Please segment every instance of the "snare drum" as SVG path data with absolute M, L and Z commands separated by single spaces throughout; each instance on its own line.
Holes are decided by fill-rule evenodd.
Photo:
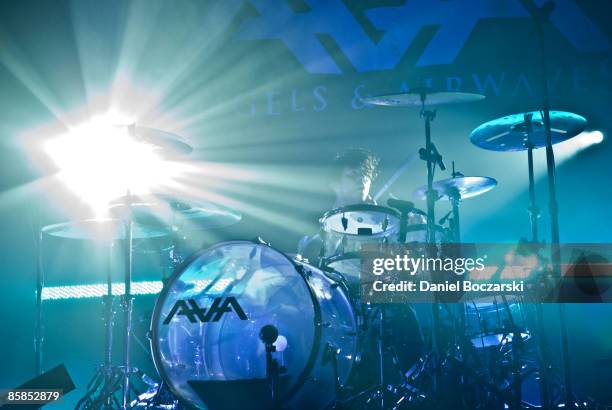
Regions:
M 398 243 L 400 223 L 400 213 L 391 208 L 370 204 L 357 204 L 335 209 L 324 214 L 320 220 L 323 239 L 323 264 L 329 268 L 344 275 L 352 290 L 358 289 L 359 285 L 362 255 L 362 249 L 365 244 L 381 244 Z M 415 209 L 408 217 L 405 243 L 427 243 L 427 234 L 426 218 L 423 212 Z M 445 228 L 435 224 L 435 240 L 439 244 L 445 241 Z
M 391 208 L 370 204 L 356 204 L 339 208 L 326 212 L 320 220 L 323 242 L 323 264 L 342 274 L 351 285 L 358 285 L 360 276 L 361 262 L 360 253 L 364 244 L 382 244 L 396 242 L 399 229 L 400 214 Z

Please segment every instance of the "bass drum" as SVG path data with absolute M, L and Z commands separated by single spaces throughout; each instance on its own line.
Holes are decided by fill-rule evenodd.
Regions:
M 322 409 L 335 400 L 336 379 L 343 386 L 349 378 L 357 351 L 357 326 L 354 311 L 343 288 L 320 270 L 302 262 L 293 260 L 267 245 L 243 241 L 220 243 L 195 255 L 175 272 L 156 302 L 151 325 L 152 337 L 151 342 L 154 363 L 164 382 L 182 402 L 197 409 L 236 408 L 263 408 L 271 397 L 266 377 L 266 351 L 259 335 L 265 325 L 277 327 L 279 335 L 275 343 L 276 352 L 272 354 L 284 371 L 279 376 L 278 397 L 287 408 Z

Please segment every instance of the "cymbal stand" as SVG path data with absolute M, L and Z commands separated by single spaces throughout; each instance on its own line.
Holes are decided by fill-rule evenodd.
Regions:
M 549 210 L 551 226 L 551 245 L 550 249 L 553 272 L 554 277 L 560 279 L 560 246 L 558 212 L 558 205 L 556 195 L 556 183 L 555 176 L 556 170 L 552 139 L 550 119 L 550 108 L 547 61 L 544 31 L 544 24 L 549 18 L 555 7 L 555 2 L 547 1 L 539 8 L 532 4 L 531 11 L 533 16 L 539 51 L 541 76 L 542 114 L 545 129 L 546 143 L 547 176 L 549 196 Z M 573 406 L 574 401 L 571 374 L 565 307 L 563 303 L 557 304 L 560 322 L 561 349 L 563 362 L 565 407 Z
M 119 385 L 121 378 L 121 374 L 116 367 L 112 366 L 112 343 L 115 313 L 113 305 L 114 299 L 112 292 L 112 250 L 114 246 L 113 240 L 108 244 L 107 269 L 107 282 L 106 280 L 107 293 L 103 298 L 104 314 L 103 319 L 105 330 L 104 353 L 104 363 L 97 370 L 87 386 L 86 393 L 79 401 L 76 406 L 76 409 L 109 409 L 118 408 L 120 404 L 114 394 L 119 390 Z
M 546 130 L 546 168 L 548 172 L 548 187 L 551 237 L 550 244 L 551 259 L 553 268 L 553 274 L 556 278 L 560 278 L 561 274 L 561 263 L 559 249 L 559 220 L 555 174 L 555 156 L 552 146 L 552 135 L 550 129 L 550 104 L 548 96 L 548 79 L 546 61 L 546 50 L 544 40 L 543 22 L 548 17 L 544 11 L 541 18 L 536 18 L 536 29 L 540 51 L 541 66 L 542 74 L 542 109 L 544 113 L 544 126 Z M 561 351 L 563 359 L 563 372 L 565 388 L 565 406 L 568 407 L 574 403 L 574 399 L 571 374 L 571 365 L 569 351 L 569 345 L 567 337 L 567 324 L 565 314 L 565 306 L 562 302 L 558 304 L 559 314 L 559 322 L 561 330 Z
M 450 225 L 451 237 L 455 244 L 454 248 L 457 253 L 454 257 L 460 257 L 461 244 L 460 221 L 460 211 L 461 195 L 458 189 L 454 188 L 446 192 L 450 200 L 452 207 L 452 218 L 450 221 Z M 460 342 L 465 341 L 465 332 L 466 312 L 465 301 L 458 302 L 459 322 L 459 327 L 456 331 L 456 336 Z M 455 172 L 454 161 L 453 162 L 453 170 L 452 174 L 453 178 L 463 175 L 459 172 Z
M 522 329 L 519 328 L 514 319 L 508 302 L 506 297 L 503 293 L 501 296 L 506 314 L 509 323 L 509 327 L 508 331 L 512 334 L 512 357 L 511 361 L 512 375 L 512 401 L 510 404 L 511 409 L 520 409 L 522 405 L 522 365 L 521 356 L 524 351 L 524 347 L 522 333 Z
M 530 221 L 531 238 L 530 243 L 535 246 L 539 243 L 538 230 L 539 208 L 536 201 L 535 188 L 533 153 L 535 146 L 530 138 L 533 126 L 531 113 L 525 113 L 523 123 L 519 125 L 525 136 L 525 145 L 527 151 L 529 194 L 529 204 L 527 208 Z M 550 376 L 549 371 L 551 366 L 548 353 L 548 348 L 545 335 L 542 303 L 535 303 L 536 323 L 538 336 L 539 354 L 538 356 L 540 377 L 539 378 L 540 392 L 544 408 L 551 408 Z
M 437 250 L 435 240 L 435 204 L 438 199 L 438 194 L 433 188 L 433 184 L 436 164 L 441 170 L 445 170 L 442 158 L 431 140 L 431 122 L 436 118 L 436 111 L 432 110 L 426 109 L 426 101 L 427 95 L 425 89 L 422 87 L 420 96 L 421 102 L 421 107 L 420 116 L 423 118 L 425 130 L 425 147 L 419 150 L 420 158 L 426 162 L 427 170 L 427 190 L 426 194 L 427 204 L 427 257 L 433 258 L 437 257 Z M 438 296 L 436 292 L 432 306 L 432 349 L 437 360 L 439 359 L 440 347 L 440 317 Z M 434 396 L 438 391 L 438 377 L 439 367 L 437 364 L 434 372 L 433 383 Z
M 132 320 L 133 298 L 131 293 L 133 244 L 133 233 L 132 202 L 130 192 L 128 188 L 125 203 L 127 212 L 124 219 L 125 229 L 125 263 L 124 294 L 122 300 L 122 304 L 124 316 L 124 324 L 123 329 L 124 333 L 123 348 L 123 357 L 122 406 L 122 410 L 127 410 L 130 405 L 130 375 L 132 371 L 131 366 L 130 354 L 132 331 Z
M 105 315 L 104 313 L 105 331 L 105 359 L 104 364 L 105 386 L 109 386 L 111 382 L 112 372 L 112 345 L 114 321 L 115 312 L 113 308 L 112 279 L 111 274 L 112 264 L 111 259 L 112 249 L 114 244 L 111 242 L 109 249 L 107 273 L 107 294 L 104 298 L 104 307 Z M 110 409 L 112 396 L 110 394 L 105 403 Z

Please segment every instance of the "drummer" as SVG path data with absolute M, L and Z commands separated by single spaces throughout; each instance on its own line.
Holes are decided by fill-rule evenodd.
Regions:
M 330 186 L 335 194 L 333 209 L 356 204 L 377 204 L 370 194 L 371 185 L 378 175 L 379 158 L 370 151 L 363 149 L 351 149 L 340 153 L 334 159 Z M 397 365 L 407 371 L 421 354 L 424 344 L 419 322 L 414 309 L 409 305 L 395 305 L 387 308 L 388 320 L 387 326 L 396 352 Z M 321 233 L 315 235 L 303 237 L 299 244 L 299 253 L 314 264 L 320 261 L 324 244 Z M 374 374 L 368 370 L 376 364 L 373 356 L 368 355 L 361 364 L 359 379 L 365 381 Z M 371 348 L 375 345 L 376 335 L 368 334 L 364 343 Z M 373 329 L 376 329 L 376 325 L 371 323 Z
M 378 175 L 378 170 L 379 158 L 369 150 L 357 148 L 344 151 L 339 153 L 335 158 L 332 167 L 332 172 L 330 186 L 335 194 L 335 200 L 332 208 L 337 208 L 355 204 L 376 204 L 370 194 L 370 190 L 372 183 Z M 323 246 L 323 242 L 320 234 L 309 236 L 304 236 L 300 241 L 298 245 L 298 253 L 312 262 L 317 262 Z

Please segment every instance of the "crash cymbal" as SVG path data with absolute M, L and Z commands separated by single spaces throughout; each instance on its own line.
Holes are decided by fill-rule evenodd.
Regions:
M 491 177 L 471 176 L 461 176 L 457 177 L 451 178 L 433 182 L 433 189 L 438 193 L 439 199 L 449 200 L 453 192 L 458 192 L 460 199 L 466 199 L 480 195 L 492 189 L 497 185 L 497 181 Z M 426 200 L 427 184 L 416 189 L 413 193 L 413 197 L 417 199 Z
M 238 223 L 242 218 L 241 213 L 237 211 L 221 205 L 210 202 L 179 198 L 163 194 L 158 195 L 136 196 L 130 197 L 132 217 L 135 222 L 150 225 L 162 224 L 171 227 L 175 230 L 206 229 L 211 229 L 227 227 Z M 110 211 L 113 216 L 122 218 L 126 215 L 127 203 L 126 198 L 122 197 L 110 203 Z
M 128 125 L 127 128 L 129 135 L 141 142 L 152 145 L 163 154 L 169 156 L 179 155 L 180 156 L 190 154 L 193 150 L 193 148 L 183 140 L 180 136 L 164 131 L 158 129 L 134 125 Z
M 439 91 L 429 88 L 414 88 L 409 92 L 403 93 L 391 94 L 362 98 L 361 101 L 367 104 L 382 106 L 408 106 L 421 107 L 423 97 L 426 106 L 444 105 L 471 102 L 482 100 L 486 97 L 481 94 L 446 91 Z
M 533 148 L 540 148 L 546 146 L 546 133 L 541 113 L 537 111 L 510 115 L 490 121 L 479 126 L 470 134 L 470 139 L 473 144 L 484 149 L 496 151 L 519 151 L 528 149 L 527 140 L 531 142 Z M 579 115 L 562 111 L 550 111 L 552 145 L 572 138 L 582 132 L 586 126 L 586 119 Z
M 124 222 L 118 219 L 88 219 L 90 220 L 75 221 L 60 223 L 46 226 L 42 228 L 42 233 L 49 236 L 66 239 L 104 240 L 104 241 L 124 239 L 126 235 L 126 231 Z M 158 224 L 152 225 L 148 225 L 134 224 L 132 234 L 134 240 L 161 238 L 170 234 L 170 228 Z

